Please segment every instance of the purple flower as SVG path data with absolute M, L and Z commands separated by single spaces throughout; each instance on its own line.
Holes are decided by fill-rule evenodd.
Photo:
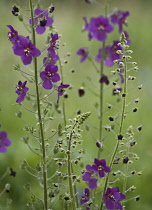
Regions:
M 108 188 L 105 194 L 104 195 L 104 202 L 106 206 L 107 209 L 110 210 L 119 209 L 123 209 L 122 205 L 118 202 L 123 200 L 125 199 L 125 195 L 119 192 L 119 188 L 118 187 L 114 187 L 112 188 Z
M 8 38 L 10 41 L 11 42 L 15 42 L 19 40 L 18 32 L 10 25 L 7 25 L 7 26 L 11 31 L 12 32 L 8 32 Z
M 90 19 L 90 23 L 86 23 L 85 30 L 87 30 L 89 33 L 89 38 L 94 39 L 98 41 L 102 41 L 106 40 L 107 36 L 107 32 L 108 33 L 112 32 L 114 28 L 113 27 L 113 26 L 109 24 L 109 22 L 108 18 L 107 18 L 103 16 L 98 16 L 100 17 L 93 17 Z
M 123 31 L 123 24 L 127 26 L 127 22 L 126 18 L 131 14 L 127 11 L 125 12 L 118 10 L 117 11 L 113 13 L 110 17 L 111 23 L 116 24 L 118 24 L 119 29 L 119 33 L 122 33 Z
M 51 26 L 52 26 L 52 25 L 54 21 L 51 17 L 48 17 L 48 10 L 35 9 L 34 12 L 34 23 L 36 26 L 36 31 L 38 34 L 42 34 L 46 31 L 46 27 Z M 30 18 L 29 23 L 32 24 L 32 20 Z
M 121 56 L 121 54 L 119 54 L 118 55 L 117 50 L 122 50 L 122 47 L 117 44 L 121 42 L 119 41 L 115 41 L 114 40 L 113 45 L 109 46 L 106 46 L 105 49 L 105 58 L 104 63 L 105 65 L 110 67 L 110 66 L 114 65 L 114 60 L 119 60 Z M 97 54 L 96 59 L 97 62 L 102 62 L 100 61 L 104 58 L 102 58 L 103 49 L 100 48 L 98 52 L 98 56 Z
M 16 103 L 22 103 L 20 102 L 24 101 L 27 91 L 28 93 L 29 88 L 25 87 L 27 82 L 28 81 L 23 82 L 23 84 L 20 80 L 18 83 L 17 89 L 16 87 L 16 92 L 18 95 L 18 99 L 17 97 Z
M 35 45 L 28 39 L 24 37 L 21 37 L 18 43 L 15 43 L 12 48 L 14 52 L 15 55 L 20 56 L 22 61 L 24 65 L 27 65 L 31 63 L 32 61 L 32 57 L 36 57 L 40 56 L 41 53 L 39 49 L 35 47 Z
M 115 95 L 119 94 L 122 90 L 123 89 L 119 86 L 118 86 L 114 88 L 112 94 Z
M 90 200 L 90 192 L 88 188 L 85 188 L 84 193 L 85 195 L 81 197 L 80 204 L 82 205 L 86 203 Z
M 80 62 L 84 62 L 88 57 L 88 49 L 86 48 L 80 48 L 77 52 L 78 55 L 82 56 L 80 60 Z
M 97 188 L 97 182 L 98 180 L 92 177 L 94 176 L 95 172 L 92 166 L 90 165 L 86 165 L 86 168 L 87 172 L 84 172 L 83 177 L 82 175 L 82 180 L 88 182 L 88 185 L 91 190 L 93 190 L 93 189 Z
M 45 69 L 46 70 L 42 72 L 41 71 L 40 76 L 43 81 L 42 86 L 46 89 L 51 89 L 53 86 L 52 82 L 54 83 L 59 81 L 60 79 L 60 77 L 58 73 L 55 73 L 58 71 L 58 67 L 57 66 L 47 65 Z
M 98 81 L 101 83 L 105 83 L 107 86 L 109 84 L 109 80 L 107 76 L 106 75 L 102 75 L 101 79 Z
M 96 164 L 92 165 L 93 170 L 96 172 L 98 172 L 100 177 L 104 177 L 105 175 L 105 173 L 109 173 L 111 171 L 109 166 L 106 166 L 106 162 L 105 159 L 103 159 L 99 160 L 95 158 L 94 161 L 94 163 Z
M 62 82 L 60 86 L 58 86 L 58 95 L 57 104 L 59 101 L 59 97 L 62 96 L 65 90 L 64 89 L 69 87 L 71 85 L 66 84 L 62 84 Z
M 7 138 L 7 133 L 4 131 L 0 131 L 0 153 L 4 153 L 8 150 L 7 149 L 6 147 L 11 145 L 11 143 L 10 139 Z
M 48 49 L 48 52 L 47 57 L 44 57 L 43 62 L 44 66 L 46 66 L 50 64 L 53 65 L 59 60 L 59 56 L 58 56 L 53 48 L 51 49 L 52 48 Z
M 52 34 L 51 32 L 51 38 L 52 38 L 50 42 L 50 47 L 52 48 L 56 48 L 57 49 L 58 48 L 56 42 L 59 38 L 58 35 L 59 34 Z

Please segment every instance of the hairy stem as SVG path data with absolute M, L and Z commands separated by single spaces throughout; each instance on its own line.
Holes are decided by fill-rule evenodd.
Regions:
M 33 60 L 34 66 L 35 75 L 35 79 L 36 97 L 37 103 L 38 119 L 40 131 L 40 139 L 42 155 L 41 161 L 43 174 L 43 187 L 44 205 L 44 210 L 48 210 L 48 198 L 47 187 L 47 171 L 46 156 L 45 143 L 44 136 L 43 125 L 41 115 L 40 101 L 39 94 L 38 77 L 37 59 L 38 58 L 34 58 Z M 34 20 L 33 9 L 32 0 L 30 0 L 30 6 L 32 22 L 32 33 L 33 43 L 36 47 L 36 38 L 34 24 Z

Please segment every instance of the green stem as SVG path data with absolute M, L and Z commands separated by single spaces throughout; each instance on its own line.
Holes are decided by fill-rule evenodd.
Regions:
M 123 59 L 124 65 L 124 91 L 125 97 L 123 97 L 122 110 L 121 118 L 120 123 L 119 136 L 122 132 L 124 122 L 124 118 L 126 103 L 127 86 L 127 69 L 126 58 Z M 121 140 L 117 140 L 116 146 L 115 147 L 114 152 L 111 158 L 110 164 L 109 165 L 112 170 L 112 165 L 117 152 L 119 145 L 119 141 Z M 109 174 L 111 173 L 108 173 L 106 177 L 104 188 L 103 193 L 104 194 L 107 188 L 109 178 Z M 101 200 L 100 210 L 104 209 L 103 208 L 103 195 L 102 198 L 102 202 Z M 123 50 L 125 55 L 125 48 Z
M 67 162 L 67 168 L 68 178 L 69 184 L 70 194 L 72 206 L 72 210 L 76 210 L 76 205 L 75 207 L 76 202 L 75 201 L 75 197 L 73 192 L 73 188 L 72 173 L 71 158 L 71 143 L 72 139 L 73 131 L 76 125 L 76 123 L 75 123 L 71 131 L 70 136 L 68 142 L 68 147 Z
M 37 103 L 38 119 L 40 131 L 40 138 L 42 154 L 42 158 L 41 163 L 42 163 L 43 179 L 43 187 L 44 205 L 44 210 L 48 210 L 48 203 L 47 182 L 47 170 L 46 157 L 45 142 L 44 138 L 43 125 L 41 116 L 40 101 L 39 94 L 38 77 L 37 59 L 38 58 L 33 58 L 34 67 L 35 75 L 35 79 L 36 97 Z M 33 9 L 32 0 L 30 0 L 30 6 L 32 22 L 32 31 L 33 43 L 36 47 L 36 38 L 35 33 L 34 22 Z
M 100 114 L 99 129 L 99 142 L 102 142 L 102 134 L 103 118 L 103 83 L 100 83 L 100 97 L 99 101 L 100 107 Z M 105 47 L 106 41 L 103 41 L 102 48 L 102 57 L 100 71 L 100 79 L 103 75 L 104 69 L 104 63 L 105 53 L 105 49 L 104 51 Z M 107 0 L 105 6 L 105 17 L 107 17 L 109 5 L 109 0 Z M 100 159 L 100 147 L 98 150 L 98 159 Z

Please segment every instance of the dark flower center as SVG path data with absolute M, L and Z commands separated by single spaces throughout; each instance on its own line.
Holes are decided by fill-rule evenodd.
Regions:
M 45 25 L 46 27 L 47 20 L 45 19 L 41 20 L 40 21 L 40 26 L 44 27 Z
M 114 201 L 115 201 L 114 196 L 112 194 L 108 194 L 108 198 L 109 198 Z
M 26 55 L 30 54 L 31 50 L 31 49 L 27 47 L 28 48 L 24 49 L 25 55 Z
M 51 79 L 51 77 L 55 74 L 50 72 L 49 72 L 48 71 L 46 75 L 47 79 Z
M 98 28 L 99 31 L 102 31 L 106 28 L 102 25 L 99 25 Z

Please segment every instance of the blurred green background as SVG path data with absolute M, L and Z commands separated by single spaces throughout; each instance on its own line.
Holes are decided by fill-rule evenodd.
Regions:
M 130 13 L 128 20 L 128 27 L 126 29 L 129 34 L 131 41 L 131 45 L 130 49 L 134 50 L 133 60 L 137 62 L 139 67 L 137 74 L 137 84 L 142 84 L 144 89 L 139 93 L 133 92 L 135 98 L 140 97 L 139 111 L 136 115 L 136 119 L 133 115 L 129 118 L 133 126 L 143 125 L 143 130 L 135 136 L 138 143 L 135 149 L 140 158 L 138 162 L 134 164 L 137 171 L 143 171 L 143 175 L 139 177 L 130 178 L 132 184 L 137 187 L 137 191 L 132 194 L 136 195 L 140 194 L 141 198 L 139 202 L 131 201 L 126 210 L 135 210 L 140 209 L 151 210 L 152 202 L 151 188 L 152 166 L 152 153 L 151 130 L 152 108 L 152 90 L 151 86 L 152 80 L 152 60 L 151 56 L 152 36 L 151 19 L 152 21 L 152 1 L 134 0 L 112 0 L 110 6 L 110 12 L 114 7 L 124 11 L 128 10 Z M 8 182 L 12 184 L 12 189 L 9 195 L 3 196 L 1 201 L 3 206 L 6 197 L 13 198 L 13 203 L 11 209 L 27 209 L 26 204 L 28 196 L 27 192 L 23 188 L 23 184 L 33 181 L 18 167 L 25 158 L 31 161 L 37 161 L 34 156 L 26 147 L 21 140 L 23 133 L 22 129 L 24 124 L 15 114 L 20 107 L 15 104 L 16 97 L 15 90 L 16 85 L 20 77 L 19 73 L 12 71 L 12 67 L 14 63 L 21 63 L 18 56 L 13 55 L 10 42 L 7 39 L 7 32 L 9 31 L 6 25 L 11 25 L 23 35 L 27 33 L 23 26 L 11 13 L 11 8 L 14 3 L 21 6 L 25 10 L 28 6 L 28 1 L 22 1 L 0 0 L 0 7 L 1 8 L 0 17 L 1 24 L 0 31 L 0 63 L 1 67 L 0 84 L 0 103 L 1 107 L 0 118 L 0 122 L 3 130 L 7 131 L 9 137 L 12 141 L 12 145 L 5 154 L 0 154 L 1 165 L 0 166 L 0 174 L 4 173 L 7 167 L 12 167 L 17 173 L 16 177 L 10 177 L 4 180 L 4 183 L 1 183 L 0 189 L 3 189 L 5 183 Z M 89 47 L 95 55 L 101 44 L 94 41 L 89 42 L 86 32 L 82 33 L 82 27 L 84 24 L 82 17 L 88 17 L 88 19 L 93 16 L 104 15 L 104 6 L 105 0 L 99 2 L 102 4 L 87 4 L 82 0 L 53 0 L 51 1 L 45 0 L 40 2 L 43 10 L 52 3 L 55 5 L 54 20 L 54 24 L 60 34 L 62 34 L 61 43 L 67 43 L 65 47 L 61 46 L 60 51 L 61 56 L 66 59 L 66 51 L 71 53 L 68 64 L 63 66 L 64 74 L 64 82 L 72 84 L 73 88 L 69 93 L 69 104 L 67 100 L 67 115 L 69 118 L 76 115 L 76 112 L 79 108 L 82 112 L 89 111 L 93 111 L 92 122 L 93 126 L 99 123 L 94 122 L 96 115 L 95 109 L 92 106 L 94 102 L 90 100 L 89 91 L 86 91 L 85 97 L 79 98 L 77 92 L 79 87 L 84 83 L 84 79 L 88 73 L 97 80 L 92 68 L 88 63 L 79 64 L 79 57 L 75 54 L 80 47 Z M 89 147 L 86 159 L 93 160 L 95 149 L 93 151 L 92 155 L 89 155 L 92 150 L 92 146 L 96 140 L 90 138 L 88 144 L 88 134 L 83 133 L 84 145 Z M 42 46 L 44 42 L 43 38 L 40 38 L 39 46 Z M 114 34 L 110 36 L 111 41 L 117 33 L 117 28 Z M 109 98 L 106 96 L 105 103 L 109 103 Z M 71 69 L 75 69 L 75 73 L 71 74 Z M 26 121 L 30 120 L 30 116 L 26 116 Z M 85 159 L 86 165 L 88 163 Z

